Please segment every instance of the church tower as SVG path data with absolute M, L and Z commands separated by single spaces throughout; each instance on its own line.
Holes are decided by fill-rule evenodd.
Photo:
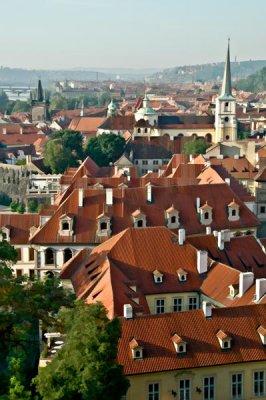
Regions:
M 31 102 L 32 106 L 32 121 L 33 123 L 44 122 L 47 120 L 48 112 L 47 113 L 48 109 L 49 102 L 45 99 L 44 92 L 42 86 L 41 80 L 39 80 L 38 83 L 37 94 L 34 100 L 33 98 Z
M 232 93 L 231 77 L 230 58 L 230 43 L 228 40 L 228 47 L 226 60 L 224 70 L 223 82 L 222 85 L 221 94 L 216 100 L 215 125 L 215 143 L 226 141 L 233 141 L 237 140 L 237 133 L 236 110 L 236 100 Z

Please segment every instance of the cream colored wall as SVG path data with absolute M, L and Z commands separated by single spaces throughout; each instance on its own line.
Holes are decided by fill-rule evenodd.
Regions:
M 178 394 L 179 380 L 182 379 L 191 379 L 191 395 L 190 400 L 203 400 L 203 381 L 204 377 L 215 376 L 215 400 L 231 400 L 231 375 L 234 373 L 243 373 L 243 396 L 241 400 L 266 399 L 266 395 L 257 397 L 253 396 L 253 372 L 262 370 L 266 373 L 266 362 L 255 362 L 251 363 L 227 365 L 198 368 L 187 370 L 177 370 L 169 372 L 156 373 L 131 376 L 128 377 L 131 385 L 126 396 L 126 400 L 148 400 L 148 385 L 151 383 L 160 383 L 160 400 L 179 400 Z M 200 389 L 201 393 L 197 392 L 196 388 Z M 173 395 L 172 391 L 176 393 L 176 396 Z
M 188 310 L 189 301 L 189 297 L 197 297 L 198 302 L 197 303 L 197 307 L 199 307 L 199 297 L 198 293 L 194 292 L 182 292 L 180 293 L 167 293 L 152 295 L 147 295 L 146 298 L 150 312 L 151 314 L 155 314 L 155 300 L 158 299 L 164 299 L 165 301 L 165 312 L 173 312 L 173 298 L 182 298 L 183 302 L 183 311 Z M 161 284 L 157 284 L 158 286 Z M 189 275 L 188 278 L 189 280 Z M 159 286 L 158 289 L 159 291 Z
M 169 129 L 160 129 L 160 133 L 162 137 L 165 134 L 169 134 L 171 138 L 172 137 L 178 136 L 179 134 L 183 134 L 185 138 L 186 137 L 189 137 L 193 135 L 194 133 L 198 135 L 200 137 L 205 137 L 206 134 L 211 134 L 212 136 L 212 140 L 214 143 L 215 135 L 215 130 L 214 128 L 204 129 L 199 129 L 195 128 L 191 129 L 181 129 L 183 128 L 177 129 L 171 129 L 167 128 Z
M 16 270 L 22 270 L 22 274 L 25 275 L 30 275 L 30 270 L 34 270 L 35 268 L 35 260 L 30 260 L 30 246 L 17 245 L 16 244 L 15 249 L 20 249 L 21 251 L 21 259 L 17 261 L 17 263 L 12 266 L 12 268 L 16 275 Z M 34 259 L 36 255 L 34 253 Z

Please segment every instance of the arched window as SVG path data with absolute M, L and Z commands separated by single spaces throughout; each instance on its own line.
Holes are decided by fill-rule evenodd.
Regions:
M 143 227 L 143 220 L 138 220 L 137 223 L 137 227 Z
M 226 137 L 226 140 L 229 140 L 230 138 L 230 136 L 228 134 Z
M 213 142 L 212 141 L 212 135 L 209 133 L 208 132 L 205 136 L 206 141 L 209 143 Z
M 62 230 L 69 230 L 70 226 L 69 228 L 69 222 L 66 221 L 62 223 Z
M 46 271 L 45 274 L 48 278 L 53 278 L 54 277 L 54 273 L 51 271 Z
M 229 121 L 229 117 L 225 117 L 224 119 L 226 123 L 227 122 Z
M 54 263 L 54 250 L 50 248 L 47 248 L 45 254 L 45 264 L 48 265 L 53 265 Z
M 204 217 L 205 219 L 209 219 L 209 212 L 205 212 Z
M 176 216 L 172 216 L 171 219 L 171 223 L 176 223 Z
M 107 230 L 107 222 L 101 222 L 100 225 L 100 230 Z
M 146 129 L 145 127 L 144 132 L 147 133 L 148 131 L 147 127 Z
M 137 130 L 138 133 L 141 133 L 141 129 L 139 127 Z
M 72 255 L 72 250 L 68 248 L 64 249 L 64 263 L 65 263 L 70 259 L 72 258 L 73 254 Z

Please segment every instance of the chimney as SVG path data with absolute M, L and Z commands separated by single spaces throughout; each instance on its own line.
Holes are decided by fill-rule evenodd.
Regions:
M 111 188 L 107 188 L 106 191 L 106 205 L 109 206 L 113 205 L 113 189 Z
M 230 178 L 225 178 L 225 182 L 229 187 L 230 185 Z
M 30 155 L 26 155 L 26 163 L 27 165 L 32 162 L 32 156 Z
M 202 303 L 203 314 L 204 313 L 206 319 L 212 317 L 212 304 L 210 302 L 204 301 Z
M 178 234 L 178 238 L 179 244 L 181 247 L 184 243 L 185 239 L 185 229 L 179 229 Z
M 221 154 L 219 156 L 218 154 L 216 158 L 220 160 L 221 160 L 225 157 Z
M 223 236 L 222 232 L 218 232 L 218 246 L 219 250 L 224 250 L 224 243 Z
M 7 134 L 7 130 L 8 129 L 4 128 L 3 127 L 2 132 L 5 136 Z
M 218 232 L 219 231 L 215 230 L 213 232 L 214 237 L 218 237 Z
M 23 135 L 23 129 L 24 128 L 20 127 L 20 134 Z
M 212 231 L 211 227 L 206 227 L 206 233 L 207 235 L 211 235 Z
M 234 157 L 234 159 L 239 159 L 239 154 L 235 154 Z
M 196 208 L 197 212 L 199 212 L 200 204 L 200 199 L 198 196 L 196 199 Z
M 79 188 L 78 197 L 78 205 L 79 207 L 83 207 L 84 191 L 84 189 L 83 188 Z
M 239 276 L 239 297 L 242 297 L 244 294 L 249 288 L 253 283 L 254 279 L 254 275 L 253 272 L 241 272 Z
M 202 274 L 207 272 L 208 264 L 208 255 L 207 251 L 203 250 L 197 250 L 197 269 L 199 274 Z
M 152 186 L 150 182 L 146 185 L 146 186 L 147 202 L 150 203 L 152 202 Z
M 124 318 L 128 319 L 132 319 L 133 317 L 133 310 L 131 305 L 129 304 L 124 304 L 123 309 L 123 314 Z
M 229 229 L 225 229 L 221 231 L 222 237 L 224 242 L 230 242 L 231 240 L 231 233 Z
M 194 159 L 192 154 L 190 154 L 189 157 L 189 161 L 192 162 L 193 162 Z
M 256 288 L 255 292 L 256 296 L 255 297 L 255 301 L 258 302 L 266 292 L 266 278 L 259 278 L 261 279 L 256 279 Z

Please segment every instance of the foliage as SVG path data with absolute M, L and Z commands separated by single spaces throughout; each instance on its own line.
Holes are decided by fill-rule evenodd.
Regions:
M 20 159 L 16 161 L 16 165 L 26 165 L 26 159 Z
M 0 376 L 0 396 L 8 396 L 7 399 L 21 399 L 28 400 L 31 387 L 32 378 L 37 374 L 39 357 L 39 321 L 41 321 L 43 329 L 56 325 L 57 321 L 56 317 L 60 307 L 72 305 L 73 296 L 66 292 L 62 287 L 59 280 L 52 278 L 48 278 L 44 280 L 35 280 L 24 276 L 20 277 L 15 277 L 12 272 L 11 263 L 15 263 L 17 254 L 13 246 L 4 241 L 0 243 L 0 306 L 1 310 L 0 317 L 0 357 L 1 361 Z
M 21 214 L 24 214 L 25 212 L 25 207 L 24 203 L 20 203 L 17 208 L 17 212 Z
M 68 130 L 62 130 L 54 133 L 49 140 L 45 143 L 44 156 L 45 160 L 44 162 L 46 166 L 50 167 L 53 173 L 63 173 L 67 167 L 77 167 L 79 164 L 79 160 L 82 160 L 84 157 L 82 144 L 83 140 L 80 132 L 66 129 Z
M 4 90 L 1 89 L 0 92 L 0 112 L 2 112 L 2 113 L 6 111 L 8 104 L 8 97 L 4 91 Z
M 237 136 L 238 140 L 242 140 L 246 139 L 250 137 L 250 132 L 244 131 L 239 131 L 237 134 Z
M 4 192 L 0 192 L 0 203 L 1 205 L 10 206 L 11 202 L 11 198 L 5 193 Z
M 210 147 L 210 144 L 205 142 L 205 140 L 203 139 L 196 139 L 198 140 L 189 141 L 185 143 L 183 151 L 184 154 L 205 154 L 207 148 Z
M 111 133 L 109 134 L 102 134 L 96 137 L 89 139 L 86 145 L 85 150 L 85 154 L 89 156 L 100 166 L 109 166 L 111 162 L 115 162 L 119 158 L 123 152 L 125 147 L 125 140 L 121 137 Z
M 105 93 L 101 93 L 98 98 L 98 105 L 101 106 L 106 106 L 110 103 L 111 99 L 111 95 L 109 93 L 103 92 Z
M 238 90 L 251 91 L 249 92 L 257 93 L 265 90 L 266 88 L 266 67 L 265 67 L 260 70 L 244 79 L 238 81 L 237 86 Z
M 28 203 L 28 208 L 29 212 L 38 212 L 39 206 L 39 205 L 36 199 L 32 199 L 34 200 L 29 200 Z
M 120 322 L 117 318 L 109 320 L 106 315 L 106 311 L 103 305 L 99 303 L 91 305 L 77 301 L 73 309 L 64 309 L 60 316 L 64 332 L 66 335 L 65 344 L 63 347 L 46 367 L 40 370 L 38 375 L 35 379 L 37 390 L 41 395 L 44 400 L 68 400 L 72 399 L 81 400 L 97 400 L 101 399 L 120 400 L 127 390 L 129 385 L 127 378 L 123 376 L 122 370 L 122 366 L 116 364 L 117 348 L 117 344 L 121 333 Z
M 31 105 L 29 101 L 25 101 L 17 100 L 15 101 L 9 102 L 9 106 L 8 110 L 10 113 L 23 112 L 30 112 L 31 110 Z
M 17 212 L 17 211 L 19 204 L 18 202 L 12 201 L 10 205 L 11 211 L 13 212 Z

